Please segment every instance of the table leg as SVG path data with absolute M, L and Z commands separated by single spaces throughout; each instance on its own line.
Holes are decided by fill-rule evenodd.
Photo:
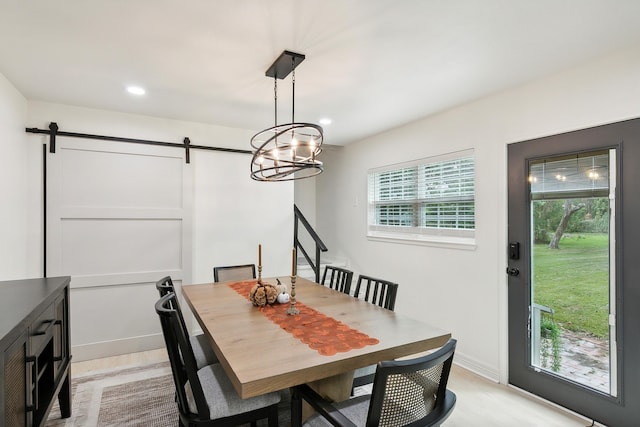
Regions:
M 354 371 L 351 371 L 315 381 L 307 384 L 326 399 L 333 402 L 338 402 L 346 400 L 350 398 L 353 381 Z M 315 412 L 312 407 L 303 400 L 302 415 L 303 422 Z

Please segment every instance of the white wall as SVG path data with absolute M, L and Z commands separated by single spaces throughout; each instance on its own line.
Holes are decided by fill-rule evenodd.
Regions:
M 317 231 L 316 181 L 318 176 L 295 181 L 294 186 L 294 199 L 296 205 L 300 210 L 311 226 Z M 313 239 L 300 222 L 299 227 L 298 238 L 305 250 L 315 263 L 315 243 Z M 323 152 L 319 158 L 322 160 L 329 155 L 325 153 L 343 149 L 342 147 L 334 146 L 329 146 L 323 143 Z M 312 270 L 309 268 L 300 270 L 301 275 L 305 277 L 313 278 Z M 331 259 L 325 254 L 321 254 L 321 263 L 332 262 L 337 260 Z M 301 266 L 305 264 L 303 253 L 298 252 L 298 256 Z M 321 240 L 325 237 L 320 235 Z
M 212 268 L 217 265 L 227 265 L 257 263 L 257 252 L 258 244 L 262 244 L 262 277 L 271 277 L 290 273 L 293 232 L 293 182 L 256 182 L 249 177 L 251 156 L 240 154 L 205 151 L 198 151 L 192 158 L 195 168 L 194 231 L 194 270 L 193 279 L 196 283 L 213 281 Z M 237 142 L 248 145 L 249 138 L 241 138 Z
M 257 262 L 257 244 L 263 244 L 263 276 L 287 275 L 290 269 L 293 222 L 293 183 L 261 183 L 250 180 L 249 155 L 213 151 L 191 150 L 191 163 L 187 167 L 193 174 L 192 265 L 185 266 L 185 280 L 189 283 L 213 282 L 212 266 Z M 75 361 L 162 347 L 159 323 L 152 306 L 158 295 L 153 283 L 145 283 L 132 286 L 115 286 L 74 289 L 72 278 L 71 315 L 72 349 Z M 117 136 L 180 143 L 188 135 L 192 144 L 241 149 L 248 149 L 253 131 L 178 121 L 107 111 L 30 101 L 26 120 L 20 120 L 20 135 L 24 140 L 24 127 L 48 128 L 49 122 L 57 122 L 61 131 Z M 118 303 L 117 313 L 122 316 L 130 315 L 131 327 L 114 330 L 107 319 L 102 321 L 91 316 L 90 305 L 100 301 Z M 42 194 L 41 182 L 35 181 L 29 190 L 32 205 L 36 205 Z M 48 137 L 29 135 L 26 142 L 38 148 Z M 33 154 L 28 160 L 31 169 L 39 169 L 42 156 Z M 38 212 L 31 225 L 38 229 L 42 216 Z M 140 321 L 140 311 L 148 312 L 147 317 Z M 41 212 L 41 202 L 36 208 Z M 41 231 L 36 237 L 42 239 Z
M 318 229 L 332 252 L 349 258 L 354 271 L 400 282 L 396 311 L 449 330 L 458 340 L 456 361 L 488 377 L 506 382 L 507 366 L 506 245 L 506 146 L 510 143 L 632 118 L 640 117 L 640 49 L 636 47 L 509 91 L 501 93 L 348 145 L 341 153 L 325 153 L 326 170 L 316 181 Z M 366 237 L 367 169 L 375 167 L 469 148 L 474 148 L 476 159 L 476 249 L 464 250 L 370 241 Z
M 28 168 L 28 149 L 24 128 L 27 111 L 27 101 L 1 73 L 0 76 L 0 197 L 2 204 L 0 211 L 0 239 L 2 243 L 0 247 L 0 280 L 18 279 L 38 276 L 38 270 L 31 267 L 37 263 L 30 262 L 31 253 L 27 237 L 29 233 L 27 214 L 29 181 Z
M 316 221 L 316 181 L 317 177 L 310 178 L 299 180 L 294 182 L 295 194 L 295 203 L 305 216 L 311 225 L 315 227 Z

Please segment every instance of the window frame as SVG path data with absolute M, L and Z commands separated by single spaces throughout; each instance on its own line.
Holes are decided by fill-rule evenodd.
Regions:
M 476 165 L 474 149 L 458 151 L 369 169 L 367 173 L 367 238 L 371 240 L 424 245 L 450 247 L 465 249 L 475 249 L 476 211 Z M 428 165 L 444 166 L 451 161 L 471 159 L 472 163 L 473 188 L 471 195 L 467 194 L 456 196 L 433 198 L 428 198 L 426 187 L 420 181 L 420 175 Z M 471 204 L 473 228 L 465 228 L 427 227 L 416 223 L 424 214 L 425 204 L 431 200 L 442 204 L 450 202 L 464 204 L 465 200 Z M 376 206 L 387 205 L 391 207 L 403 205 L 409 209 L 413 209 L 412 225 L 382 225 L 377 223 L 377 215 Z M 412 193 L 406 189 L 413 187 L 414 198 L 402 198 L 394 199 L 392 193 L 389 201 L 376 200 L 376 180 L 380 173 L 397 172 L 395 183 L 398 193 Z M 418 167 L 417 174 L 407 170 Z M 415 180 L 405 179 L 411 174 L 415 176 Z M 401 221 L 402 215 L 400 210 L 397 215 Z M 418 196 L 420 190 L 424 191 L 422 197 Z M 457 221 L 460 215 L 456 213 Z M 389 188 L 394 184 L 388 184 Z

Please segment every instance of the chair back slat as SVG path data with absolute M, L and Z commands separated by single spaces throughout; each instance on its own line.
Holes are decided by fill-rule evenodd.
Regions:
M 210 416 L 209 410 L 197 372 L 197 367 L 195 358 L 182 316 L 176 308 L 177 304 L 176 294 L 170 291 L 155 303 L 155 310 L 159 316 L 172 370 L 176 392 L 176 398 L 181 412 L 194 420 L 208 420 Z M 197 415 L 190 411 L 186 388 L 189 387 L 197 408 Z
M 385 280 L 375 278 L 370 276 L 360 275 L 358 278 L 354 294 L 355 297 L 359 297 L 363 291 L 364 293 L 364 300 L 371 303 L 392 311 L 394 311 L 398 287 L 398 284 Z
M 160 296 L 161 297 L 162 297 L 168 293 L 173 292 L 174 292 L 174 287 L 171 276 L 166 276 L 156 282 L 156 287 L 159 292 Z
M 425 356 L 409 360 L 380 362 L 377 367 L 367 419 L 367 426 L 382 426 L 430 425 L 441 416 L 445 402 L 446 389 L 456 346 L 456 339 L 451 339 L 447 344 L 435 352 Z
M 156 287 L 159 293 L 160 297 L 163 297 L 170 293 L 175 294 L 175 289 L 172 280 L 171 276 L 166 276 L 156 282 Z M 176 297 L 170 300 L 169 304 L 170 304 L 172 308 L 176 310 L 181 320 L 181 323 L 184 327 L 184 334 L 188 335 L 188 331 L 185 324 L 183 314 L 176 294 Z
M 242 264 L 244 265 L 223 266 L 213 267 L 214 280 L 215 282 L 238 281 L 254 279 L 256 278 L 255 264 Z
M 327 286 L 332 289 L 348 294 L 350 293 L 351 285 L 353 278 L 353 272 L 347 269 L 333 266 L 326 265 L 321 282 L 321 284 Z M 328 284 L 326 280 L 328 272 L 330 274 Z

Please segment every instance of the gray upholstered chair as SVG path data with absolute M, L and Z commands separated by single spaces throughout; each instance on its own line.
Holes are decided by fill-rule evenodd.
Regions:
M 237 281 L 255 279 L 256 277 L 256 271 L 255 264 L 246 264 L 242 265 L 224 266 L 213 267 L 214 282 Z
M 278 404 L 282 398 L 278 391 L 251 398 L 243 399 L 237 394 L 232 384 L 220 364 L 207 365 L 201 368 L 197 367 L 189 338 L 186 332 L 182 317 L 176 307 L 176 294 L 171 292 L 159 299 L 154 306 L 159 316 L 172 370 L 176 393 L 176 398 L 181 426 L 234 426 L 250 423 L 255 424 L 257 420 L 267 418 L 269 427 L 278 427 Z
M 332 426 L 365 427 L 439 426 L 450 414 L 455 406 L 456 398 L 455 394 L 446 388 L 455 351 L 456 341 L 452 339 L 440 349 L 428 355 L 409 360 L 395 361 L 387 361 L 378 363 L 371 394 L 355 397 L 339 403 L 330 403 L 305 383 L 292 389 L 291 407 L 292 427 L 317 427 Z M 302 399 L 310 404 L 316 412 L 302 424 Z
M 329 287 L 332 289 L 348 294 L 350 293 L 351 285 L 353 276 L 353 272 L 347 269 L 333 266 L 326 265 L 321 282 L 321 284 Z M 329 279 L 327 283 L 327 278 Z
M 198 368 L 218 362 L 218 360 L 207 338 L 204 334 L 199 334 L 190 336 L 185 325 L 185 333 L 189 338 Z M 159 293 L 160 297 L 162 297 L 169 293 L 175 293 L 173 282 L 170 276 L 166 276 L 156 282 L 156 287 Z M 175 302 L 175 308 L 177 311 L 179 316 L 183 318 L 182 324 L 186 325 L 183 317 L 181 308 L 176 297 Z

